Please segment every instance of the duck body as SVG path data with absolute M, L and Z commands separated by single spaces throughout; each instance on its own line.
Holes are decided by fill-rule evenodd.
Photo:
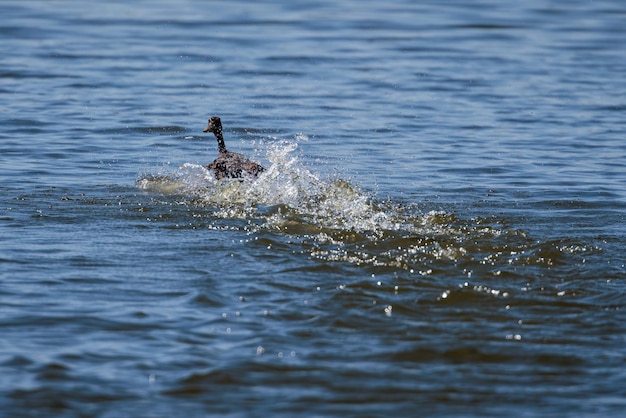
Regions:
M 218 143 L 218 157 L 210 164 L 205 167 L 213 171 L 217 180 L 228 178 L 237 178 L 242 180 L 247 177 L 255 178 L 265 170 L 263 166 L 253 161 L 238 153 L 230 152 L 226 149 L 223 137 L 221 121 L 218 116 L 213 116 L 209 119 L 207 127 L 202 132 L 213 132 Z
M 238 178 L 242 179 L 246 177 L 256 177 L 265 170 L 263 166 L 247 158 L 241 154 L 227 151 L 225 152 L 219 153 L 218 157 L 210 164 L 206 166 L 206 168 L 213 171 L 216 179 L 220 180 L 224 178 Z

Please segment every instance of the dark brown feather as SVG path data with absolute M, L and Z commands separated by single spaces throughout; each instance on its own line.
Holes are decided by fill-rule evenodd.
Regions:
M 265 170 L 263 166 L 253 161 L 248 159 L 241 154 L 230 152 L 223 153 L 220 153 L 216 159 L 211 164 L 207 165 L 207 169 L 213 170 L 216 179 L 220 180 L 224 178 L 235 178 L 256 177 Z

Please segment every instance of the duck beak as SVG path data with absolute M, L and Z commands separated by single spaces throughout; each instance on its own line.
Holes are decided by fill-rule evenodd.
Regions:
M 205 133 L 210 131 L 210 127 L 208 126 L 202 131 Z

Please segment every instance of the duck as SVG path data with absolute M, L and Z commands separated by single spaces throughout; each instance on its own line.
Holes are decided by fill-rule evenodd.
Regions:
M 254 179 L 266 169 L 263 166 L 247 158 L 243 155 L 238 153 L 228 151 L 225 144 L 222 132 L 221 118 L 217 116 L 213 116 L 208 119 L 208 126 L 202 131 L 205 133 L 214 133 L 218 144 L 218 157 L 210 164 L 205 167 L 209 170 L 212 170 L 217 180 L 221 180 L 227 178 L 235 178 L 241 181 L 246 178 Z

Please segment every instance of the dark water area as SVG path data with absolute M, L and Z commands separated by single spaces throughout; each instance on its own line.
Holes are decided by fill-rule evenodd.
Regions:
M 198 417 L 433 416 L 618 417 L 626 411 L 626 226 L 626 54 L 626 5 L 619 1 L 496 2 L 248 1 L 71 2 L 63 1 L 1 1 L 0 50 L 0 412 L 1 417 Z M 210 115 L 221 115 L 227 147 L 261 162 L 266 169 L 256 181 L 217 180 L 204 167 L 218 155 L 214 137 L 202 132 Z

